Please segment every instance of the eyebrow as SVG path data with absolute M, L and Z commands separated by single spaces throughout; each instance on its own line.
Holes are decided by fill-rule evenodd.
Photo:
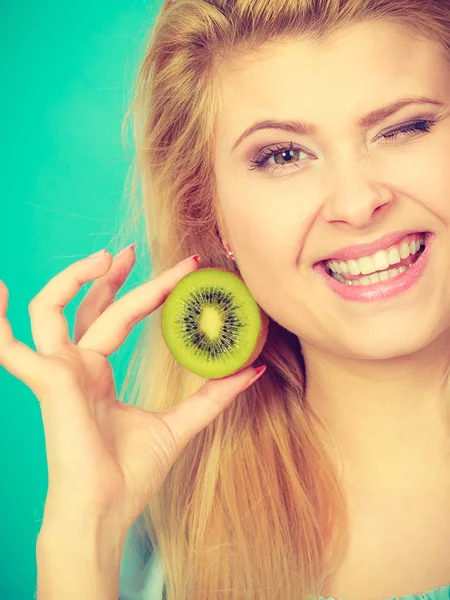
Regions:
M 379 123 L 404 107 L 411 104 L 431 104 L 443 106 L 443 103 L 434 99 L 421 96 L 413 96 L 400 99 L 386 106 L 374 110 L 357 120 L 357 126 L 360 128 L 367 128 Z M 302 135 L 313 135 L 317 130 L 317 126 L 311 123 L 298 121 L 269 119 L 256 122 L 247 129 L 244 132 L 235 143 L 232 149 L 232 153 L 246 137 L 258 130 L 263 129 L 280 129 Z

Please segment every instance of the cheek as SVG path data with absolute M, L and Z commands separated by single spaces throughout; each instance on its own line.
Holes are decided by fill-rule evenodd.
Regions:
M 410 153 L 399 147 L 397 156 L 391 155 L 389 161 L 381 169 L 384 175 L 383 179 L 401 198 L 405 196 L 417 202 L 436 217 L 446 223 L 450 223 L 450 132 L 437 138 L 430 139 L 419 147 L 411 145 Z
M 302 178 L 298 173 L 293 177 L 284 175 L 278 176 L 266 176 L 258 173 L 250 172 L 243 175 L 234 176 L 223 182 L 220 189 L 221 210 L 229 230 L 237 245 L 254 244 L 254 240 L 264 240 L 278 248 L 298 247 L 299 241 L 310 227 L 320 208 L 320 195 L 317 183 L 313 178 Z
M 448 147 L 440 153 L 436 153 L 431 156 L 428 161 L 421 166 L 422 178 L 417 177 L 418 180 L 415 187 L 416 195 L 434 215 L 449 225 L 450 223 L 450 143 Z

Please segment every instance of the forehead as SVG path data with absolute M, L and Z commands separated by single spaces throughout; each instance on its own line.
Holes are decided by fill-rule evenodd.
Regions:
M 376 107 L 386 104 L 403 95 L 421 94 L 425 89 L 443 93 L 449 77 L 443 77 L 443 69 L 449 67 L 434 44 L 389 22 L 357 24 L 341 31 L 321 46 L 307 40 L 280 41 L 252 55 L 240 56 L 222 66 L 218 74 L 222 108 L 217 123 L 219 135 L 235 138 L 244 126 L 259 118 L 301 118 L 319 123 L 339 113 L 353 118 Z

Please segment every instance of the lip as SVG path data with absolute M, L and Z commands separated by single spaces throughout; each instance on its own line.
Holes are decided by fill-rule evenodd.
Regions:
M 428 233 L 425 237 L 425 246 L 424 250 L 416 262 L 405 271 L 388 280 L 373 284 L 365 285 L 353 286 L 337 281 L 327 273 L 326 267 L 323 261 L 315 265 L 313 269 L 324 281 L 331 290 L 346 300 L 354 301 L 367 302 L 387 299 L 404 292 L 410 288 L 419 281 L 425 270 L 429 260 L 435 237 L 434 234 Z M 394 264 L 391 268 L 395 268 Z
M 336 259 L 346 261 L 350 259 L 357 259 L 365 256 L 369 256 L 380 250 L 384 250 L 396 244 L 409 235 L 414 234 L 427 233 L 419 230 L 403 230 L 389 233 L 372 242 L 356 244 L 343 247 L 336 250 L 320 259 L 314 264 L 316 265 L 320 262 Z

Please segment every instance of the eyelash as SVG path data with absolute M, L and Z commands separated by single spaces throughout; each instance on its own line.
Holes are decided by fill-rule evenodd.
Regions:
M 266 171 L 271 170 L 272 172 L 285 169 L 283 166 L 271 168 L 268 165 L 268 161 L 271 157 L 283 152 L 296 151 L 304 152 L 302 148 L 296 147 L 291 141 L 289 145 L 278 145 L 274 148 L 269 148 L 264 151 L 262 155 L 258 156 L 255 160 L 250 161 L 253 166 L 249 167 L 249 170 L 253 170 Z M 429 133 L 431 129 L 436 123 L 436 119 L 432 118 L 419 119 L 405 124 L 393 130 L 389 131 L 385 134 L 381 135 L 384 139 L 396 139 L 399 135 L 404 134 L 408 137 L 410 133 L 422 132 L 423 133 Z M 285 163 L 288 164 L 296 164 L 294 163 Z

